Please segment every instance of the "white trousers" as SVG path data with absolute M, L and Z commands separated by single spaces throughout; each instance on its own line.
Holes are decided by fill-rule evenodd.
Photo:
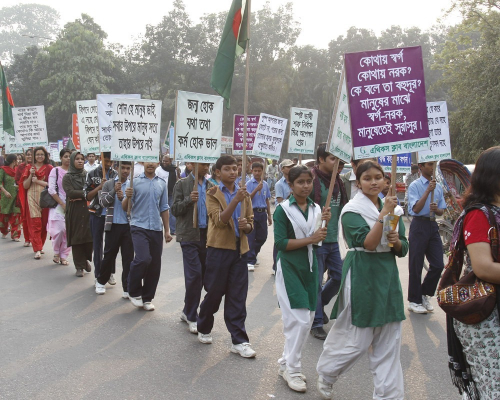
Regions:
M 381 327 L 371 328 L 373 327 L 361 328 L 352 325 L 351 302 L 351 278 L 349 270 L 341 295 L 338 316 L 325 341 L 323 350 L 317 365 L 317 372 L 325 381 L 334 384 L 341 374 L 349 371 L 362 356 L 368 352 L 369 366 L 373 376 L 374 386 L 373 399 L 395 399 L 399 400 L 404 398 L 404 390 L 403 375 L 400 360 L 401 332 L 401 322 L 389 323 Z
M 301 352 L 310 331 L 314 318 L 315 312 L 305 308 L 297 309 L 292 309 L 289 300 L 286 289 L 280 261 L 278 259 L 275 284 L 277 296 L 282 313 L 283 327 L 283 331 L 285 338 L 284 348 L 282 357 L 277 361 L 281 365 L 286 365 L 290 374 L 296 374 L 301 372 Z

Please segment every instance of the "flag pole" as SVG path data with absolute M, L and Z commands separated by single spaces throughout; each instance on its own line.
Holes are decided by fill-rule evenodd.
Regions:
M 249 73 L 250 46 L 250 41 L 248 38 L 246 45 L 246 69 L 245 80 L 244 115 L 243 144 L 242 163 L 242 186 L 246 186 L 246 171 L 247 157 L 246 153 L 247 139 L 247 126 L 248 110 L 249 78 L 250 74 Z M 250 28 L 251 6 L 251 0 L 247 0 L 248 7 L 247 12 L 248 12 L 247 19 L 247 35 L 250 39 Z

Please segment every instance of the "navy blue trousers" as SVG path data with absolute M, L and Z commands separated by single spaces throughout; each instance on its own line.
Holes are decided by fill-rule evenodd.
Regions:
M 130 227 L 135 256 L 130 266 L 130 271 L 128 281 L 128 292 L 131 297 L 142 297 L 143 302 L 151 302 L 154 297 L 159 280 L 161 269 L 161 258 L 163 247 L 163 233 L 159 231 L 148 230 L 135 226 Z
M 409 239 L 409 275 L 408 298 L 409 302 L 413 302 L 418 304 L 422 304 L 422 295 L 434 296 L 444 266 L 442 241 L 439 234 L 437 222 L 433 221 L 413 218 L 410 226 Z M 424 255 L 429 263 L 429 269 L 422 283 L 422 274 Z
M 248 264 L 256 265 L 257 258 L 262 246 L 266 242 L 268 234 L 267 216 L 267 212 L 257 212 L 254 208 L 254 228 L 251 233 L 247 235 L 250 250 L 248 253 Z
M 130 224 L 112 224 L 110 231 L 106 232 L 105 237 L 104 255 L 100 267 L 100 273 L 98 279 L 98 283 L 105 285 L 110 278 L 110 276 L 115 270 L 115 264 L 118 251 L 121 251 L 122 265 L 122 274 L 121 278 L 123 291 L 128 292 L 128 277 L 130 269 L 130 264 L 134 257 L 134 248 L 130 231 Z
M 237 246 L 238 250 L 231 250 L 208 247 L 207 252 L 206 270 L 203 281 L 205 289 L 207 292 L 200 306 L 200 310 L 197 322 L 197 326 L 198 332 L 205 334 L 211 333 L 214 323 L 214 315 L 219 309 L 223 296 L 225 296 L 224 307 L 224 318 L 228 331 L 230 332 L 233 344 L 238 344 L 249 342 L 245 327 L 246 314 L 246 303 L 248 288 L 248 279 L 247 254 L 240 255 L 239 244 Z
M 187 317 L 188 320 L 193 322 L 197 320 L 197 312 L 201 297 L 201 293 L 203 288 L 203 277 L 205 272 L 207 251 L 206 245 L 207 237 L 207 228 L 203 229 L 200 229 L 200 241 L 188 241 L 180 243 L 183 255 L 185 286 L 186 290 L 184 302 L 185 303 L 183 311 Z
M 97 216 L 93 213 L 89 213 L 90 215 L 90 227 L 93 240 L 93 252 L 94 272 L 95 278 L 99 277 L 102 259 L 103 253 L 103 243 L 105 220 L 105 216 Z

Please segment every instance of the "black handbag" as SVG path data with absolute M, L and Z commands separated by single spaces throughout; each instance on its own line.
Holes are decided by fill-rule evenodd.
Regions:
M 39 203 L 41 208 L 55 208 L 58 204 L 56 200 L 49 194 L 48 189 L 48 184 L 43 190 L 40 195 L 40 199 Z M 58 170 L 56 167 L 56 192 L 58 195 Z

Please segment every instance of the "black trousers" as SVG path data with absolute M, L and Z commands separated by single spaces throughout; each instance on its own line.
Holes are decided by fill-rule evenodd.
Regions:
M 230 332 L 233 344 L 238 344 L 249 342 L 245 327 L 246 314 L 246 303 L 248 288 L 248 277 L 247 254 L 241 255 L 239 251 L 239 243 L 237 246 L 238 250 L 231 250 L 208 247 L 207 252 L 207 256 L 206 269 L 203 282 L 207 292 L 203 301 L 200 306 L 200 310 L 197 322 L 198 333 L 209 334 L 212 330 L 214 323 L 214 315 L 219 309 L 223 296 L 225 296 L 224 307 L 224 318 L 228 331 Z
M 110 275 L 115 272 L 115 264 L 118 251 L 121 251 L 122 263 L 122 287 L 124 292 L 128 292 L 128 277 L 130 269 L 130 264 L 134 257 L 134 249 L 129 224 L 111 224 L 111 230 L 106 232 L 105 237 L 104 255 L 101 264 L 100 273 L 98 278 L 98 282 L 103 285 L 110 279 Z
M 409 275 L 408 298 L 409 302 L 413 302 L 418 304 L 422 304 L 422 295 L 434 296 L 444 266 L 442 241 L 439 234 L 437 222 L 417 218 L 413 218 L 410 226 L 409 239 Z M 424 255 L 429 263 L 429 269 L 422 283 L 422 274 Z
M 94 269 L 94 274 L 97 279 L 99 277 L 103 251 L 103 241 L 105 221 L 105 216 L 97 216 L 93 213 L 90 213 L 89 217 L 90 219 L 90 224 L 91 232 L 93 240 L 93 247 Z
M 77 270 L 81 269 L 85 269 L 87 265 L 87 261 L 92 261 L 92 251 L 93 245 L 91 241 L 87 243 L 79 244 L 74 244 L 71 246 L 73 258 L 74 265 Z
M 185 286 L 186 290 L 184 302 L 185 303 L 183 311 L 187 317 L 188 320 L 193 322 L 197 320 L 197 312 L 200 302 L 203 285 L 203 277 L 205 272 L 207 251 L 206 245 L 207 237 L 207 228 L 203 229 L 200 229 L 200 241 L 188 241 L 180 243 L 183 255 Z
M 131 297 L 142 297 L 143 302 L 151 302 L 155 295 L 156 289 L 159 281 L 161 269 L 161 258 L 163 247 L 163 233 L 160 231 L 149 230 L 134 226 L 130 228 L 135 254 L 134 258 L 130 266 L 130 271 L 128 281 L 128 292 Z

